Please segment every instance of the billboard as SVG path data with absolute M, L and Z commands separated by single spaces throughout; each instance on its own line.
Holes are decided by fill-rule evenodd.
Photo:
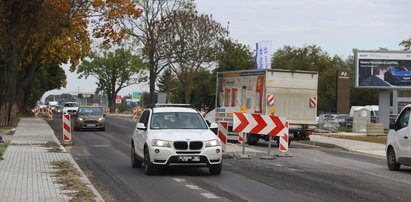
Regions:
M 141 100 L 143 93 L 141 92 L 133 92 L 132 97 L 132 102 L 139 102 Z
M 411 52 L 399 51 L 372 51 L 354 50 L 355 62 L 355 87 L 360 88 L 388 89 L 392 88 L 399 89 L 411 89 Z

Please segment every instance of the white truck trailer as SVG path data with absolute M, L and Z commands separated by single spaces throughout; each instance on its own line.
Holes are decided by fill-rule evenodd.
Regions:
M 246 70 L 221 72 L 217 73 L 216 98 L 216 121 L 227 121 L 229 124 L 229 134 L 233 134 L 232 130 L 233 112 L 241 112 L 241 106 L 247 106 L 247 113 L 265 114 L 269 114 L 271 109 L 275 109 L 275 116 L 285 117 L 289 122 L 290 139 L 309 139 L 309 135 L 316 126 L 317 102 L 318 72 L 272 69 L 258 70 Z M 248 144 L 256 144 L 260 138 L 269 141 L 269 136 L 257 134 L 247 134 L 247 140 Z

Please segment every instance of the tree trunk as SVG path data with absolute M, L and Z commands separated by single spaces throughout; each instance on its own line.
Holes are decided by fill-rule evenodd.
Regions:
M 152 68 L 150 68 L 150 73 L 149 77 L 150 77 L 149 81 L 150 91 L 149 104 L 155 104 L 156 99 L 155 94 L 156 96 L 155 91 L 155 86 L 157 75 L 155 70 L 153 66 Z M 154 64 L 152 64 L 153 65 L 154 67 Z

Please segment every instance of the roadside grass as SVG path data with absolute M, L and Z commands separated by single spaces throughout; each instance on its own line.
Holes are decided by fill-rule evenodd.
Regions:
M 3 155 L 6 150 L 9 143 L 7 142 L 0 142 L 0 160 L 4 160 Z
M 54 161 L 49 164 L 53 165 L 56 171 L 52 172 L 53 176 L 57 178 L 57 182 L 62 185 L 63 190 L 68 190 L 73 191 L 66 194 L 69 196 L 74 198 L 69 201 L 95 201 L 94 197 L 96 197 L 89 187 L 80 179 L 80 174 L 77 169 L 73 165 L 73 164 L 66 160 L 60 161 Z
M 345 139 L 361 141 L 376 143 L 379 143 L 386 144 L 387 137 L 385 136 L 344 136 L 334 135 L 332 136 L 327 136 L 329 137 Z
M 352 129 L 350 128 L 338 128 L 338 132 L 352 132 Z

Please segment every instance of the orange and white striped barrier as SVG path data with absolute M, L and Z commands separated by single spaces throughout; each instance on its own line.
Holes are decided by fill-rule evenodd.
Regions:
M 64 143 L 68 144 L 71 143 L 71 119 L 70 114 L 63 114 L 63 139 Z
M 228 122 L 222 121 L 221 120 L 218 124 L 218 136 L 222 143 L 222 151 L 225 152 L 226 150 L 227 139 L 228 129 Z

